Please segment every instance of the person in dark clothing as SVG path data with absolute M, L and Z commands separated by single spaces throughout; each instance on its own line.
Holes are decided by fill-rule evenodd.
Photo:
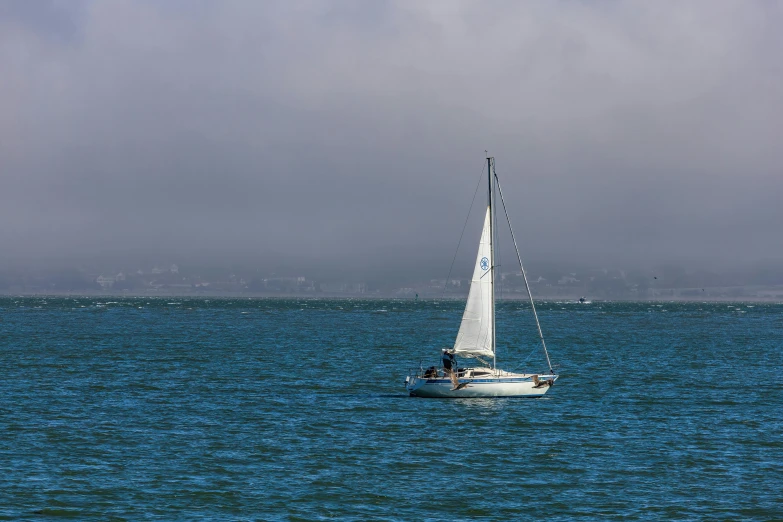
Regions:
M 447 349 L 443 349 L 442 361 L 444 369 L 447 373 L 451 372 L 452 368 L 456 368 L 456 361 L 454 353 Z

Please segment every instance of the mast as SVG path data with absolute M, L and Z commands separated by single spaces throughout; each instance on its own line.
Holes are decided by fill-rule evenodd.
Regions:
M 490 320 L 492 335 L 493 369 L 496 369 L 496 348 L 495 325 L 495 288 L 494 281 L 495 277 L 494 273 L 495 267 L 494 265 L 495 261 L 493 226 L 492 197 L 493 188 L 492 181 L 492 158 L 488 156 L 487 159 L 488 181 L 488 197 L 489 219 L 489 233 L 491 261 L 490 267 L 491 273 L 491 292 L 492 312 Z

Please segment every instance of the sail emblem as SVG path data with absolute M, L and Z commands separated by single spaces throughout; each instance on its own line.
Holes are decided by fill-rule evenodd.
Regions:
M 480 262 L 480 267 L 481 265 L 482 270 L 488 270 L 489 266 L 489 261 L 487 257 L 483 257 Z

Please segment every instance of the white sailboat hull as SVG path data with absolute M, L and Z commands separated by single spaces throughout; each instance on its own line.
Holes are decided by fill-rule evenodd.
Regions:
M 406 388 L 411 396 L 429 398 L 471 398 L 494 397 L 517 397 L 536 398 L 541 397 L 546 393 L 558 377 L 553 375 L 511 374 L 502 371 L 500 375 L 483 376 L 475 378 L 459 378 L 459 384 L 464 386 L 457 389 L 449 378 L 445 377 L 427 378 L 416 375 L 409 376 L 406 380 Z M 534 380 L 538 377 L 538 383 Z

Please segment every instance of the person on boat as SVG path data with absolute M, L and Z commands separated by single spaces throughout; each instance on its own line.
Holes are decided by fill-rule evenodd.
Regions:
M 431 366 L 425 371 L 424 376 L 424 378 L 437 378 L 438 376 L 438 371 L 436 367 L 435 366 Z
M 452 368 L 456 368 L 456 360 L 453 352 L 448 349 L 443 349 L 442 361 L 445 373 L 449 374 L 452 370 Z

